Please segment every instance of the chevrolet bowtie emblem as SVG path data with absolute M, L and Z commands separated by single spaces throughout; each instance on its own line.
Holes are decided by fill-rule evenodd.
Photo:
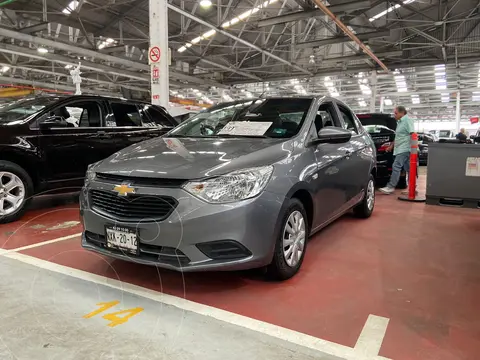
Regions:
M 128 184 L 123 184 L 121 185 L 116 185 L 113 189 L 113 191 L 117 192 L 119 196 L 126 196 L 129 194 L 135 194 L 135 189 Z

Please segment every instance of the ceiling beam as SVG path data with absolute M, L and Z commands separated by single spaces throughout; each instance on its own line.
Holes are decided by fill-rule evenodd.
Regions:
M 252 79 L 260 81 L 263 79 L 257 76 L 237 69 L 222 65 L 204 58 L 199 60 L 199 61 L 222 69 L 226 71 L 235 73 L 242 76 Z
M 40 37 L 22 33 L 4 28 L 0 28 L 0 36 L 14 39 L 25 42 L 32 43 L 37 45 L 49 47 L 55 49 L 73 53 L 78 55 L 97 58 L 113 63 L 120 64 L 133 69 L 140 70 L 149 70 L 149 66 L 145 64 L 122 58 L 100 53 L 100 52 L 82 47 L 76 46 L 69 44 Z
M 19 32 L 27 34 L 31 34 L 46 30 L 48 29 L 48 26 L 49 22 L 42 22 L 40 23 L 19 29 Z
M 339 43 L 348 42 L 353 41 L 347 36 L 336 36 L 329 38 L 323 39 L 297 43 L 295 46 L 297 49 L 304 48 L 321 47 L 319 46 L 331 45 Z M 357 38 L 362 41 L 367 42 L 371 39 L 390 36 L 390 29 L 385 31 L 379 31 L 369 32 L 357 34 Z
M 230 33 L 208 22 L 193 15 L 188 12 L 183 10 L 172 4 L 168 3 L 168 8 L 209 28 L 214 30 L 219 33 L 247 46 L 276 60 L 300 71 L 305 74 L 314 75 L 309 71 L 302 67 L 295 64 L 260 47 L 251 43 L 248 41 Z
M 315 10 L 300 11 L 281 15 L 264 19 L 258 21 L 254 21 L 258 27 L 263 27 L 297 21 L 314 17 L 323 16 L 324 14 L 322 10 L 318 9 L 313 9 Z M 358 0 L 356 1 L 352 1 L 342 4 L 328 6 L 329 9 L 339 15 L 345 13 L 349 11 L 356 10 L 364 8 L 370 8 L 371 3 L 370 0 Z
M 37 51 L 13 45 L 5 44 L 0 44 L 0 53 L 5 53 L 17 55 L 39 60 L 49 61 L 66 65 L 78 64 L 78 59 L 68 57 L 57 54 L 39 54 Z M 96 72 L 128 78 L 141 81 L 150 82 L 150 78 L 147 74 L 143 74 L 130 71 L 88 61 L 82 60 L 81 63 L 82 68 Z M 228 86 L 217 82 L 195 77 L 175 71 L 170 69 L 169 73 L 172 78 L 188 82 L 197 84 L 197 86 L 214 86 L 220 88 L 228 88 Z

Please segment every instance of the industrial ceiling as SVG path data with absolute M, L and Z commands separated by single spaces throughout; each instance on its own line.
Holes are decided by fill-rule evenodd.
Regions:
M 199 1 L 169 0 L 169 45 L 171 49 L 170 86 L 172 96 L 209 103 L 241 97 L 253 97 L 262 95 L 329 94 L 341 98 L 358 111 L 368 112 L 373 92 L 377 112 L 381 101 L 386 112 L 396 104 L 403 104 L 413 109 L 417 118 L 432 120 L 454 120 L 456 97 L 460 94 L 463 118 L 478 114 L 477 109 L 480 100 L 479 71 L 480 16 L 478 0 L 331 0 L 327 2 L 318 0 L 216 0 L 208 7 L 202 7 Z M 63 91 L 73 91 L 68 69 L 82 62 L 83 91 L 133 97 L 149 97 L 149 68 L 146 57 L 149 45 L 148 0 L 7 0 L 0 2 L 0 80 L 2 84 Z M 323 3 L 361 42 L 353 42 L 321 7 Z M 365 51 L 373 53 L 379 61 L 374 61 Z M 379 64 L 384 64 L 389 70 L 384 70 Z

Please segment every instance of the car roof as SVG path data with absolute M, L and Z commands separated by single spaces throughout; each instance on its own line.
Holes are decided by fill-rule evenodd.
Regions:
M 148 102 L 143 100 L 129 99 L 121 97 L 105 96 L 101 95 L 89 94 L 76 95 L 64 94 L 41 94 L 33 97 L 28 97 L 24 98 L 24 100 L 44 98 L 58 98 L 59 100 L 76 99 L 97 99 L 112 100 L 129 101 L 139 103 L 151 104 Z

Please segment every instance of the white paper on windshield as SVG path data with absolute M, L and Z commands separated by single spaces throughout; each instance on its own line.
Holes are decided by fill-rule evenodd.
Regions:
M 466 166 L 466 176 L 469 176 L 480 177 L 480 157 L 467 157 Z
M 256 122 L 240 121 L 236 122 L 234 121 L 226 124 L 218 134 L 219 135 L 228 135 L 251 136 L 263 136 L 273 123 L 271 122 Z

